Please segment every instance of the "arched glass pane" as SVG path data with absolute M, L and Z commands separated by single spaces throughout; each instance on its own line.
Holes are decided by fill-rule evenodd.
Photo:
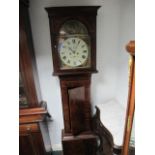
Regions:
M 80 22 L 75 20 L 70 20 L 66 22 L 65 22 L 61 28 L 59 34 L 62 35 L 70 35 L 74 34 L 75 36 L 75 34 L 82 35 L 88 35 L 88 33 L 87 28 L 84 26 L 85 25 Z
M 82 68 L 86 68 L 90 67 L 91 50 L 90 38 L 88 31 L 85 25 L 79 21 L 75 20 L 69 20 L 65 22 L 60 29 L 59 34 L 57 40 L 57 47 L 60 60 L 61 64 L 61 69 L 67 69 Z

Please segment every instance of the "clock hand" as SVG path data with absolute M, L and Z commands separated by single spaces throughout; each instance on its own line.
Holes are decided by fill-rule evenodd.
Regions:
M 77 54 L 77 49 L 79 45 L 80 44 L 78 44 L 75 49 L 75 53 Z
M 69 47 L 68 49 L 72 51 L 73 53 L 73 50 Z
M 75 49 L 77 49 L 78 45 L 79 47 L 80 42 L 79 40 Z
M 73 50 L 69 47 L 69 51 L 70 49 L 75 55 L 75 51 Z
M 75 50 L 77 54 L 77 49 L 81 42 L 80 40 L 79 40 L 75 49 Z

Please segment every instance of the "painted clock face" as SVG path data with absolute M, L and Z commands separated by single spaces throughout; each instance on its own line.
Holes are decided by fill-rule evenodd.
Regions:
M 82 65 L 86 63 L 88 59 L 89 53 L 88 45 L 87 45 L 85 41 L 79 38 L 73 37 L 66 39 L 63 43 L 60 48 L 60 58 L 63 63 L 67 66 L 72 67 L 77 67 Z

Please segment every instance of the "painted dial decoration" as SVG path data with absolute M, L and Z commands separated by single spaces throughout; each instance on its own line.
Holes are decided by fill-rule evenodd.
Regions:
M 77 67 L 83 65 L 88 59 L 89 52 L 88 47 L 85 41 L 79 38 L 71 37 L 73 38 L 69 38 L 64 41 L 60 48 L 60 58 L 62 62 L 66 65 L 70 67 Z

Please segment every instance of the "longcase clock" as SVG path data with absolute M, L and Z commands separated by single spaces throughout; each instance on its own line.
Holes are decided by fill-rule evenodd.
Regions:
M 50 28 L 53 65 L 54 69 L 53 75 L 59 76 L 61 90 L 63 111 L 64 123 L 64 129 L 62 132 L 62 137 L 63 151 L 64 155 L 94 155 L 96 150 L 96 137 L 92 130 L 92 120 L 91 107 L 90 94 L 91 74 L 97 72 L 96 67 L 96 21 L 97 11 L 100 6 L 79 6 L 73 7 L 54 7 L 46 8 L 47 13 L 48 12 Z

